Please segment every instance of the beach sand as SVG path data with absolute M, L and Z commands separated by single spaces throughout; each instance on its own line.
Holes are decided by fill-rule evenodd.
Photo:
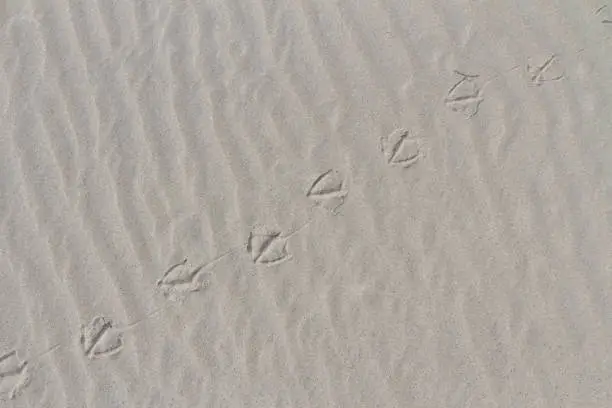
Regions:
M 0 407 L 117 408 L 227 407 L 602 408 L 612 404 L 612 57 L 612 3 L 592 0 L 440 0 L 436 1 L 372 0 L 3 0 L 0 11 Z

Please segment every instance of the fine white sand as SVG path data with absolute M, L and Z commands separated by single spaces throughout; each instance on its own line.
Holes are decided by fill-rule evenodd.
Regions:
M 0 0 L 0 407 L 165 407 L 219 407 L 604 408 L 612 405 L 612 3 L 596 0 Z

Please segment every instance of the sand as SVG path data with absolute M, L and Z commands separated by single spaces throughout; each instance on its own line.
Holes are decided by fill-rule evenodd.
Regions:
M 97 0 L 3 0 L 0 9 L 0 407 L 232 407 L 368 407 L 455 408 L 608 407 L 612 402 L 612 119 L 612 4 L 601 0 L 419 0 Z

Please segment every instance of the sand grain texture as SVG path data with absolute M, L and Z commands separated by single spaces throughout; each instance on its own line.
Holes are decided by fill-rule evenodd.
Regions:
M 0 11 L 0 407 L 268 407 L 607 407 L 612 403 L 612 143 L 612 3 L 589 0 L 518 1 L 212 0 L 3 0 Z

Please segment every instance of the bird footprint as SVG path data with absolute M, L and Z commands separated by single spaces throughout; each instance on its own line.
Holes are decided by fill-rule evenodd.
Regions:
M 382 137 L 380 141 L 380 151 L 384 154 L 389 165 L 399 167 L 408 168 L 414 165 L 423 155 L 420 140 L 412 137 L 408 131 L 403 129 L 397 129 L 397 130 L 388 135 Z
M 252 231 L 249 235 L 247 243 L 247 250 L 251 256 L 253 263 L 271 266 L 287 261 L 292 258 L 287 249 L 288 241 L 288 237 L 282 236 L 281 231 L 268 231 L 260 229 Z
M 216 263 L 235 252 L 238 247 L 227 250 L 212 260 L 194 267 L 188 265 L 187 259 L 184 260 L 170 267 L 165 273 L 162 278 L 158 280 L 156 284 L 159 290 L 163 293 L 166 298 L 170 298 L 174 300 L 183 300 L 188 293 L 200 291 L 206 286 L 207 281 L 202 278 L 205 272 L 211 268 Z
M 203 265 L 192 269 L 187 267 L 187 258 L 181 262 L 174 265 L 169 268 L 162 278 L 157 281 L 157 286 L 166 297 L 171 297 L 175 298 L 186 293 L 198 291 L 202 288 L 202 284 L 197 278 L 199 273 L 202 269 Z
M 9 399 L 13 399 L 29 384 L 30 380 L 28 369 L 28 362 L 20 359 L 15 349 L 0 356 L 0 393 L 7 394 Z
M 526 69 L 530 76 L 530 83 L 535 86 L 541 86 L 544 82 L 558 81 L 564 78 L 564 73 L 562 72 L 556 55 L 554 53 L 540 65 L 538 66 L 527 65 Z
M 309 198 L 315 202 L 315 204 L 322 206 L 334 214 L 337 214 L 339 207 L 343 205 L 348 194 L 348 190 L 346 186 L 346 180 L 339 172 L 333 169 L 331 169 L 318 176 L 311 186 L 306 195 Z
M 484 94 L 481 86 L 477 81 L 478 75 L 465 74 L 457 71 L 454 72 L 462 77 L 455 85 L 451 87 L 445 99 L 446 106 L 453 111 L 463 113 L 466 117 L 470 118 L 474 116 L 478 113 L 480 105 L 484 100 Z
M 91 359 L 97 359 L 111 356 L 120 352 L 124 345 L 123 336 L 121 332 L 114 327 L 114 322 L 108 318 L 97 316 L 87 325 L 81 326 L 80 343 L 85 356 Z

